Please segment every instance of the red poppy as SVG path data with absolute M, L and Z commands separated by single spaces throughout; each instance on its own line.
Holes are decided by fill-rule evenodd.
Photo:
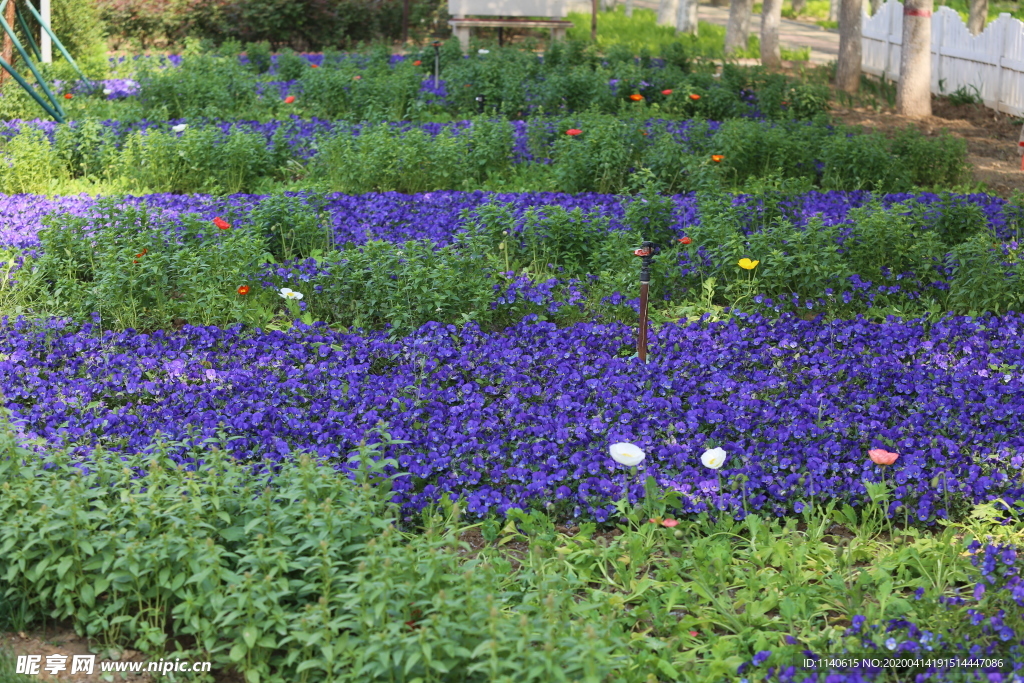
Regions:
M 288 95 L 284 100 L 284 104 L 291 104 L 295 102 L 295 96 Z
M 73 98 L 73 95 L 70 93 L 66 93 L 64 96 L 64 98 L 69 100 Z
M 786 101 L 782 101 L 781 104 L 783 106 L 788 106 L 788 102 Z
M 248 294 L 250 290 L 249 286 L 244 285 L 237 287 L 237 292 L 238 294 L 243 296 Z
M 698 94 L 691 94 L 690 93 L 689 98 L 694 101 L 697 101 L 702 97 Z
M 415 60 L 413 63 L 414 66 L 421 66 L 422 63 L 421 60 Z
M 724 155 L 720 155 L 716 154 L 717 155 L 712 155 L 712 160 L 716 163 L 718 163 L 724 160 Z
M 666 96 L 671 95 L 673 91 L 671 89 L 668 89 L 661 91 L 661 95 L 662 94 Z
M 214 225 L 218 228 L 222 230 L 226 230 L 230 228 L 230 224 L 221 218 L 217 216 L 213 221 Z
M 647 136 L 650 134 L 646 131 L 640 131 L 642 136 Z
M 464 88 L 465 87 L 467 88 L 471 87 L 471 84 L 465 84 Z
M 629 99 L 635 102 L 638 102 L 643 100 L 644 99 L 642 95 L 638 94 L 631 94 L 630 96 L 629 94 Z
M 319 65 L 315 64 L 311 64 L 311 68 L 319 68 Z
M 570 136 L 576 136 L 581 135 L 583 131 L 579 129 L 570 129 L 566 131 L 566 134 Z
M 353 80 L 361 80 L 361 75 L 355 75 L 353 78 Z
M 684 237 L 677 240 L 680 242 L 684 245 L 688 245 L 692 243 L 692 239 L 688 237 Z

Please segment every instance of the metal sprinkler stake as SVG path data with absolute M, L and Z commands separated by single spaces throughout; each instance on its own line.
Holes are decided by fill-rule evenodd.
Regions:
M 640 249 L 634 250 L 634 255 L 641 258 L 640 291 L 639 330 L 637 352 L 640 361 L 646 363 L 647 345 L 648 299 L 648 294 L 650 278 L 650 267 L 654 256 L 657 252 L 657 246 L 653 242 L 643 241 Z
M 439 49 L 442 43 L 438 40 L 434 40 L 431 44 L 434 49 L 435 53 L 435 67 L 434 86 L 435 92 L 438 88 L 439 78 Z

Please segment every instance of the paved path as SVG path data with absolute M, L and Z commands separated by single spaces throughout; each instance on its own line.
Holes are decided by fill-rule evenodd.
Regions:
M 835 30 L 824 29 L 816 25 L 782 18 L 780 25 L 780 46 L 789 49 L 811 48 L 810 63 L 816 65 L 838 60 L 839 33 Z M 728 7 L 718 7 L 702 4 L 698 8 L 698 19 L 712 24 L 726 26 L 729 12 Z M 635 7 L 641 7 L 657 11 L 659 3 L 655 0 L 635 0 Z M 751 21 L 751 32 L 755 34 L 760 32 L 761 14 L 754 14 Z M 760 60 L 740 60 L 741 63 L 757 64 Z

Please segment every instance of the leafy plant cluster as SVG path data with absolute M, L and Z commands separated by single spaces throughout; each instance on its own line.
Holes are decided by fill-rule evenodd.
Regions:
M 26 257 L 5 297 L 20 309 L 90 321 L 97 315 L 106 328 L 147 330 L 168 327 L 174 320 L 206 324 L 284 324 L 295 316 L 341 326 L 409 333 L 430 321 L 461 325 L 471 320 L 488 329 L 502 329 L 534 313 L 564 325 L 588 319 L 631 320 L 635 314 L 626 303 L 635 289 L 637 263 L 631 252 L 646 238 L 660 245 L 652 270 L 652 318 L 657 322 L 773 306 L 838 316 L 899 314 L 938 316 L 947 311 L 975 314 L 1021 310 L 1022 261 L 1016 243 L 1001 243 L 978 206 L 946 196 L 936 208 L 909 203 L 886 209 L 876 203 L 850 211 L 847 223 L 827 225 L 818 217 L 796 226 L 782 209 L 786 194 L 767 190 L 747 201 L 760 202 L 760 225 L 750 226 L 749 205 L 735 204 L 728 195 L 700 194 L 700 222 L 684 227 L 673 224 L 671 200 L 658 193 L 657 181 L 648 175 L 629 198 L 622 229 L 611 229 L 607 214 L 552 206 L 518 211 L 511 205 L 493 201 L 462 215 L 465 229 L 444 247 L 429 240 L 337 242 L 323 198 L 278 196 L 265 200 L 249 213 L 227 214 L 227 230 L 189 214 L 175 222 L 146 207 L 102 200 L 90 214 L 50 216 L 39 236 L 43 255 Z M 286 287 L 304 293 L 298 310 L 283 310 L 279 289 Z M 738 265 L 743 258 L 758 262 L 748 271 Z
M 912 528 L 894 530 L 886 518 L 884 486 L 859 511 L 847 505 L 808 506 L 799 520 L 699 516 L 691 520 L 671 520 L 674 495 L 656 496 L 651 479 L 643 505 L 620 504 L 620 519 L 606 531 L 589 522 L 567 530 L 543 512 L 512 509 L 505 520 L 462 521 L 463 501 L 443 500 L 416 520 L 402 520 L 389 500 L 390 483 L 381 449 L 395 442 L 382 423 L 335 457 L 318 460 L 302 453 L 272 476 L 240 466 L 223 453 L 224 439 L 198 445 L 176 464 L 165 457 L 170 444 L 158 440 L 149 456 L 118 457 L 98 450 L 85 464 L 59 452 L 40 456 L 19 446 L 8 425 L 0 435 L 0 512 L 8 522 L 0 528 L 0 595 L 14 629 L 46 618 L 66 620 L 98 646 L 100 658 L 133 648 L 150 658 L 212 660 L 218 672 L 238 671 L 248 681 L 593 681 L 706 680 L 787 665 L 808 649 L 820 653 L 892 651 L 893 640 L 907 653 L 941 647 L 946 656 L 980 652 L 1018 662 L 1020 618 L 1013 592 L 1020 579 L 1017 555 L 996 542 L 1020 543 L 1019 527 L 1002 525 L 993 506 L 979 506 L 974 520 L 932 533 Z M 970 544 L 969 552 L 983 552 L 984 566 L 964 550 L 956 526 L 973 538 L 988 536 L 989 545 Z M 894 669 L 876 680 L 893 681 L 912 672 Z M 482 541 L 472 548 L 464 539 L 473 530 Z

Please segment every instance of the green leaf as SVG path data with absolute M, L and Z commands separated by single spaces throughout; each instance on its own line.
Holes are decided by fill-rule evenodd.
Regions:
M 258 637 L 258 632 L 256 628 L 252 626 L 247 626 L 242 631 L 242 637 L 249 649 L 253 648 Z
M 241 660 L 245 657 L 248 650 L 243 643 L 235 643 L 232 647 L 229 653 L 229 660 L 236 662 Z
M 256 670 L 253 669 L 246 671 L 245 676 L 246 683 L 259 683 L 260 677 L 260 673 Z

